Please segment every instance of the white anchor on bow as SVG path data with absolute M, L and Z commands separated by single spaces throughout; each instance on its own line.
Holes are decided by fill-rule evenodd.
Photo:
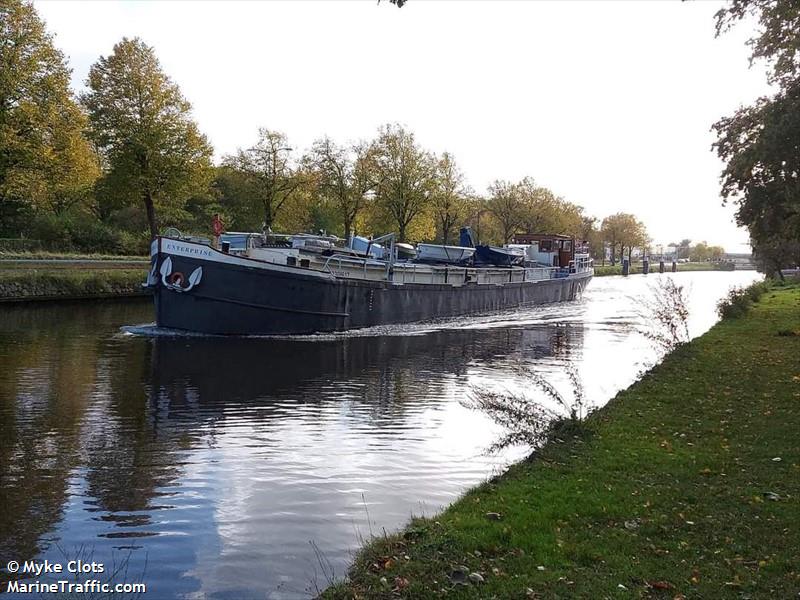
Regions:
M 202 267 L 198 267 L 189 275 L 188 282 L 188 286 L 183 287 L 183 274 L 177 273 L 181 276 L 176 282 L 172 272 L 172 262 L 169 256 L 162 263 L 160 270 L 162 284 L 167 288 L 179 292 L 187 292 L 199 284 L 202 278 Z M 155 264 L 152 270 L 155 271 Z M 154 271 L 153 278 L 155 278 Z
M 156 267 L 157 261 L 153 261 L 152 267 L 148 273 L 146 281 L 142 285 L 143 288 L 153 287 L 157 284 L 158 280 L 156 274 Z

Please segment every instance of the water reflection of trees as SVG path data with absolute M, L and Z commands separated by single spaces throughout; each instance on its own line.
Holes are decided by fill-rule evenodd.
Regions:
M 109 355 L 104 370 L 103 386 L 94 405 L 94 413 L 87 424 L 84 435 L 84 446 L 86 473 L 85 477 L 92 502 L 97 508 L 112 512 L 130 512 L 146 510 L 159 487 L 166 486 L 180 475 L 178 454 L 184 446 L 181 432 L 168 427 L 162 429 L 159 401 L 152 402 L 146 383 L 150 365 L 151 350 L 147 344 L 138 344 L 135 352 L 121 351 Z M 139 518 L 135 522 L 141 526 L 150 522 Z M 120 341 L 118 350 L 126 350 Z
M 581 326 L 543 325 L 521 329 L 448 330 L 408 336 L 354 337 L 317 341 L 205 338 L 124 338 L 115 335 L 116 323 L 134 320 L 112 304 L 107 308 L 20 311 L 0 317 L 0 537 L 0 560 L 32 558 L 42 551 L 41 542 L 61 521 L 72 475 L 79 469 L 85 483 L 85 507 L 106 525 L 102 536 L 138 536 L 155 533 L 151 513 L 169 503 L 167 489 L 182 477 L 188 452 L 213 441 L 230 419 L 244 420 L 253 427 L 283 427 L 289 417 L 301 410 L 303 419 L 323 418 L 335 409 L 362 430 L 395 428 L 400 436 L 406 419 L 422 404 L 434 408 L 446 404 L 448 386 L 465 384 L 468 371 L 476 364 L 497 364 L 516 356 L 534 360 L 565 355 L 582 344 Z
M 85 336 L 97 315 L 78 309 L 72 311 L 70 319 L 67 312 L 48 310 L 35 306 L 29 309 L 4 307 L 0 321 L 0 473 L 0 563 L 34 557 L 39 551 L 39 540 L 60 519 L 67 496 L 69 474 L 81 460 L 81 426 L 96 380 L 96 367 L 101 350 L 96 339 Z

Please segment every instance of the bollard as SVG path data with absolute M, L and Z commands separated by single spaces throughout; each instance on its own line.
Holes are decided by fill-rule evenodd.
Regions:
M 625 258 L 622 263 L 622 275 L 624 276 L 628 276 L 629 274 L 629 267 L 630 267 L 629 263 L 629 259 Z
M 678 262 L 674 261 L 672 263 L 672 269 L 671 267 L 672 272 L 677 272 L 677 263 Z
M 649 264 L 649 259 L 645 258 L 643 261 L 642 266 L 642 271 L 645 276 L 649 273 L 650 262 Z
M 665 264 L 663 260 L 662 259 L 659 263 L 659 273 L 662 273 L 662 275 L 665 271 Z

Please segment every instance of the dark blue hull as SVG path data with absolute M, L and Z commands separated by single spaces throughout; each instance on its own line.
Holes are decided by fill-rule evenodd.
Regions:
M 188 275 L 202 268 L 202 280 L 186 292 L 166 285 L 167 279 L 158 278 L 154 290 L 157 324 L 162 327 L 216 334 L 300 334 L 337 331 L 381 325 L 412 322 L 507 309 L 521 306 L 572 300 L 584 289 L 592 275 L 497 285 L 468 283 L 458 286 L 442 284 L 394 284 L 390 282 L 337 278 L 307 269 L 278 266 L 267 268 L 255 261 L 234 258 L 221 263 L 213 250 L 209 257 L 177 255 L 162 250 L 157 255 L 156 273 L 169 257 L 172 272 Z

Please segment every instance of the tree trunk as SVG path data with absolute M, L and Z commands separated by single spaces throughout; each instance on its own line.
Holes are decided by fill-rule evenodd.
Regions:
M 346 220 L 344 223 L 344 238 L 345 240 L 349 240 L 352 230 L 352 225 L 350 221 Z
M 265 201 L 264 206 L 264 227 L 263 225 L 264 232 L 270 231 L 273 223 L 273 216 L 271 208 L 272 208 L 271 203 Z
M 159 233 L 152 193 L 148 191 L 144 194 L 143 200 L 145 205 L 147 217 L 150 229 L 151 239 L 155 239 Z
M 781 281 L 781 282 L 785 282 L 785 277 L 782 271 L 782 264 L 780 263 L 774 263 L 774 269 Z
M 446 227 L 443 225 L 442 233 L 443 237 L 443 245 L 448 245 L 450 234 L 450 227 L 448 226 Z

